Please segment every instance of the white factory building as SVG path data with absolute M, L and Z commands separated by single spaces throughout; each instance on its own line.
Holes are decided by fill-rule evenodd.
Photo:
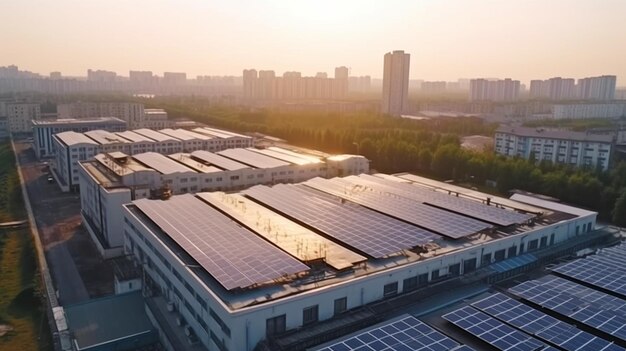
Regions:
M 218 151 L 236 147 L 243 148 L 253 146 L 254 142 L 252 137 L 211 128 L 196 128 L 193 132 L 181 129 L 166 129 L 158 131 L 147 129 L 137 129 L 132 131 L 116 132 L 110 132 L 103 130 L 94 130 L 83 133 L 79 133 L 71 131 L 59 133 L 53 136 L 53 147 L 55 158 L 53 165 L 53 175 L 63 191 L 77 190 L 79 185 L 78 173 L 79 167 L 77 162 L 91 159 L 97 154 L 119 152 L 130 155 L 148 152 L 155 152 L 161 154 L 170 154 L 200 150 Z
M 318 327 L 318 322 L 328 320 L 364 305 L 396 296 L 448 278 L 467 274 L 500 261 L 524 255 L 524 259 L 533 259 L 534 253 L 586 235 L 596 227 L 596 213 L 524 195 L 514 195 L 510 200 L 411 175 L 390 176 L 377 174 L 328 179 L 316 178 L 300 184 L 259 185 L 235 194 L 219 192 L 178 195 L 165 200 L 138 199 L 124 206 L 124 249 L 143 271 L 147 313 L 159 317 L 155 323 L 165 349 L 222 350 L 252 351 L 264 339 L 276 340 L 281 334 Z M 182 341 L 173 337 L 177 331 L 184 337 Z
M 547 161 L 579 167 L 587 167 L 605 170 L 609 168 L 613 144 L 612 136 L 562 130 L 553 130 L 532 128 L 517 126 L 501 126 L 496 131 L 494 140 L 496 153 L 506 156 L 517 157 L 539 161 Z
M 110 257 L 122 254 L 123 245 L 122 226 L 122 205 L 136 199 L 166 197 L 171 195 L 221 190 L 228 191 L 243 189 L 259 184 L 295 183 L 317 177 L 330 177 L 363 173 L 369 171 L 369 161 L 362 156 L 352 155 L 332 155 L 323 159 L 297 151 L 276 147 L 272 147 L 265 149 L 229 149 L 213 153 L 201 149 L 190 153 L 178 153 L 167 156 L 152 152 L 129 156 L 121 152 L 97 154 L 93 160 L 79 162 L 79 174 L 81 202 L 83 221 L 103 256 Z
M 52 119 L 32 120 L 32 124 L 34 148 L 37 158 L 54 156 L 53 141 L 53 135 L 59 133 L 68 131 L 81 132 L 85 132 L 93 130 L 105 130 L 111 132 L 121 132 L 127 130 L 127 122 L 113 117 L 97 117 L 91 118 L 75 119 L 71 118 L 67 119 Z
M 603 118 L 621 118 L 626 117 L 626 103 L 622 102 L 615 102 L 613 103 L 582 103 L 560 104 L 556 104 L 552 106 L 552 119 L 580 119 Z

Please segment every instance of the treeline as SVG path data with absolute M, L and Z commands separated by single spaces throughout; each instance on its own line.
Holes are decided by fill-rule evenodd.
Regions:
M 610 220 L 619 225 L 626 225 L 626 163 L 618 164 L 610 173 L 591 169 L 581 169 L 544 162 L 536 164 L 519 158 L 505 158 L 489 152 L 475 152 L 461 148 L 460 141 L 462 136 L 479 134 L 493 136 L 496 126 L 474 118 L 442 118 L 420 121 L 371 115 L 337 115 L 317 113 L 299 113 L 239 112 L 230 108 L 204 107 L 199 104 L 170 104 L 165 107 L 173 117 L 186 117 L 215 126 L 243 132 L 258 132 L 285 139 L 291 144 L 320 150 L 331 153 L 360 153 L 372 161 L 371 168 L 384 173 L 412 172 L 440 179 L 451 179 L 482 186 L 489 180 L 496 181 L 498 193 L 506 194 L 514 188 L 548 195 L 576 205 L 598 211 L 602 219 Z

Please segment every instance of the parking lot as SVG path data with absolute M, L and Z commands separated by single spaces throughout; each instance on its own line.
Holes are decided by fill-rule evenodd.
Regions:
M 49 171 L 44 163 L 37 161 L 30 143 L 26 140 L 15 140 L 16 152 L 21 164 L 21 168 L 47 259 L 59 298 L 62 305 L 77 303 L 91 298 L 113 293 L 113 275 L 111 266 L 101 258 L 85 229 L 81 226 L 80 213 L 80 198 L 78 193 L 63 193 L 54 182 L 49 181 Z

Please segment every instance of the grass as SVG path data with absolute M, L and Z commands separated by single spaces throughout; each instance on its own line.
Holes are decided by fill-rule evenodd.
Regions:
M 51 340 L 39 293 L 41 284 L 38 275 L 37 265 L 32 238 L 27 229 L 0 231 L 0 324 L 6 324 L 14 329 L 0 338 L 0 350 L 22 350 L 27 351 L 34 350 L 51 349 Z M 0 222 L 26 219 L 26 215 L 13 154 L 10 143 L 1 143 L 0 148 Z

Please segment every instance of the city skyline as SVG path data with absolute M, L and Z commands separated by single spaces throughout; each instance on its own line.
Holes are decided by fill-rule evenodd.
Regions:
M 221 5 L 191 2 L 124 3 L 126 15 L 120 15 L 120 2 L 92 3 L 64 0 L 59 4 L 32 4 L 15 1 L 4 2 L 0 25 L 0 38 L 7 48 L 0 59 L 0 66 L 15 64 L 25 69 L 44 74 L 59 71 L 68 76 L 85 75 L 88 69 L 112 70 L 123 76 L 131 70 L 150 70 L 154 72 L 186 72 L 190 78 L 199 75 L 240 75 L 243 69 L 271 69 L 277 72 L 298 71 L 307 76 L 320 72 L 332 73 L 333 68 L 342 65 L 350 67 L 352 75 L 382 78 L 380 55 L 398 49 L 413 53 L 412 79 L 453 81 L 459 78 L 493 77 L 518 79 L 526 84 L 533 79 L 545 79 L 558 76 L 577 78 L 607 74 L 617 74 L 619 87 L 626 85 L 626 52 L 620 48 L 619 16 L 626 11 L 626 2 L 609 1 L 600 6 L 590 1 L 576 2 L 557 1 L 548 3 L 539 2 L 497 3 L 484 1 L 468 2 L 446 1 L 394 2 L 396 11 L 383 11 L 389 4 L 345 2 L 339 4 L 311 2 L 285 3 L 273 1 L 263 3 L 237 2 Z M 568 25 L 550 25 L 557 18 Z M 30 26 L 20 24 L 23 18 L 30 18 Z M 173 21 L 168 17 L 172 12 L 178 15 Z

